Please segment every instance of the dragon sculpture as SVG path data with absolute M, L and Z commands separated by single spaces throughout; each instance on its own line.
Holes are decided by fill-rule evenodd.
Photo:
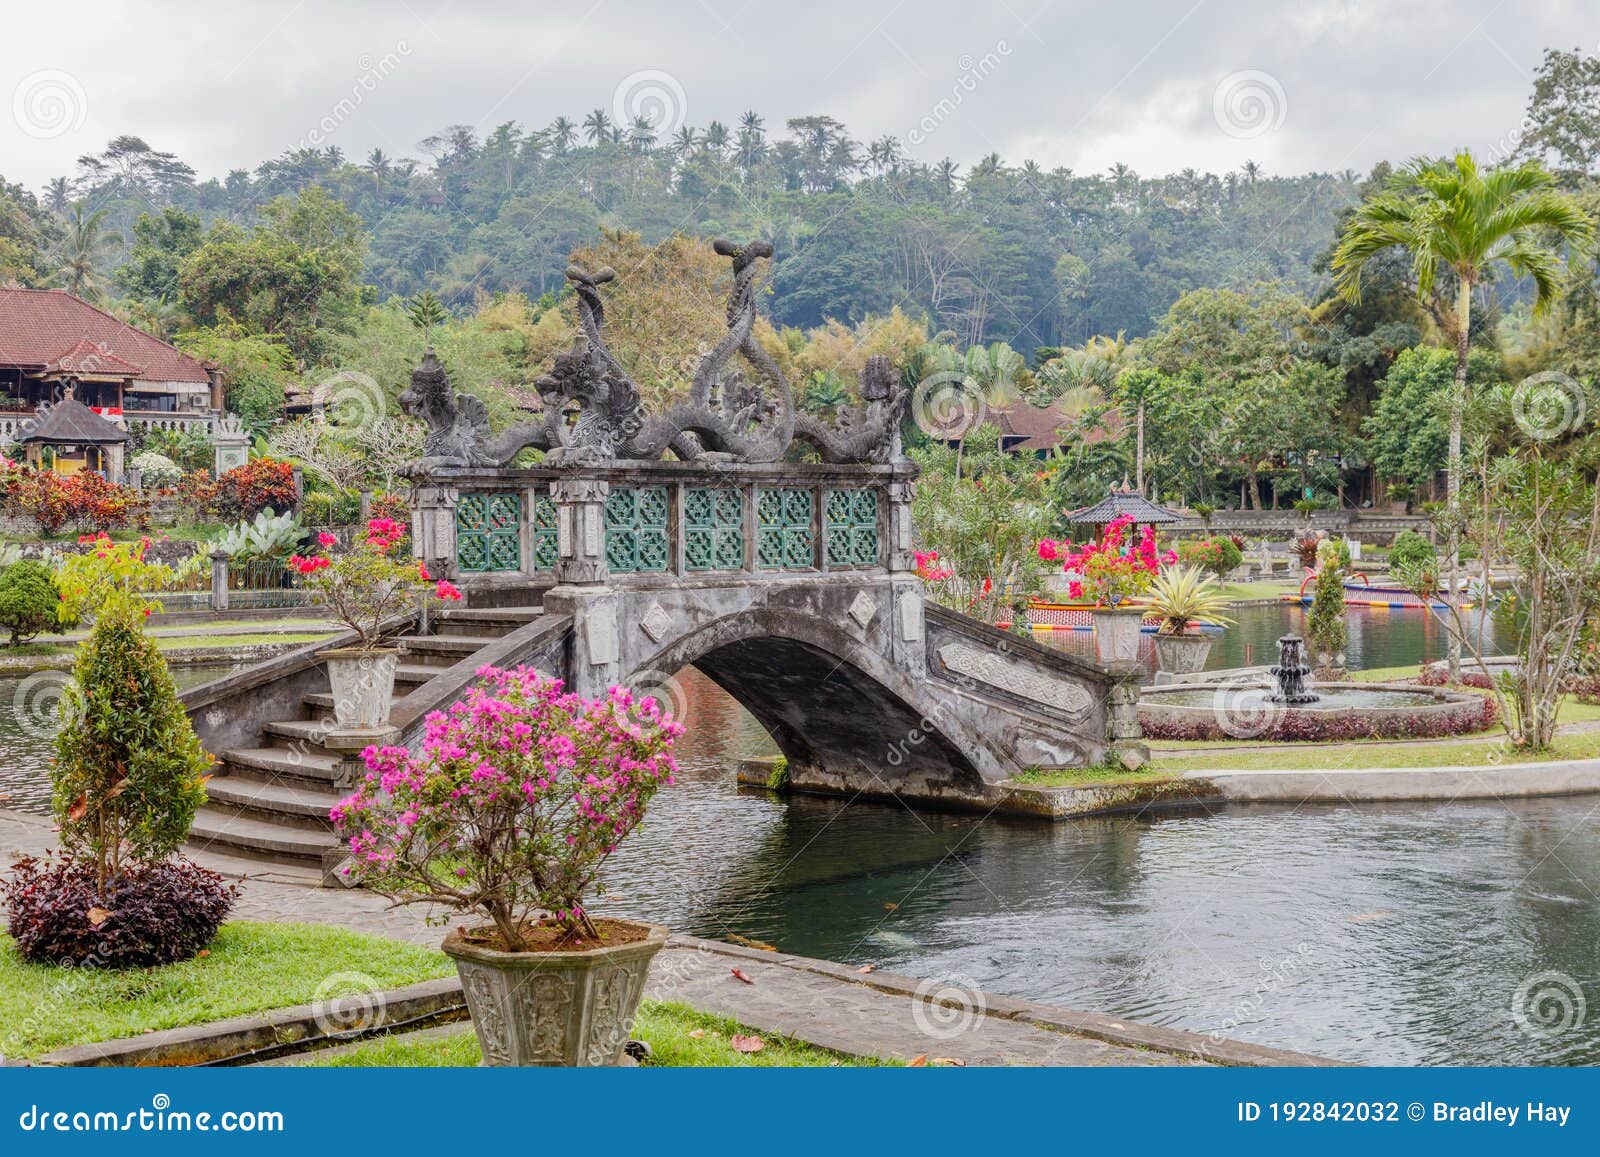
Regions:
M 423 458 L 407 467 L 411 477 L 424 477 L 439 469 L 506 465 L 522 448 L 544 449 L 547 466 L 590 466 L 618 460 L 656 460 L 670 450 L 676 458 L 764 463 L 780 460 L 796 440 L 809 444 L 826 463 L 883 462 L 898 453 L 898 432 L 909 394 L 885 357 L 869 358 L 859 380 L 862 406 L 845 408 L 831 424 L 799 412 L 783 372 L 754 338 L 759 261 L 773 256 L 766 241 L 742 245 L 718 239 L 714 251 L 731 260 L 734 279 L 727 306 L 727 335 L 699 361 L 686 398 L 656 416 L 647 413 L 636 385 L 605 344 L 604 304 L 599 288 L 617 277 L 608 267 L 591 274 L 574 264 L 565 273 L 576 297 L 579 329 L 571 348 L 558 355 L 551 370 L 536 382 L 544 406 L 541 421 L 520 424 L 492 437 L 481 400 L 453 389 L 431 349 L 399 400 L 405 411 L 428 425 Z M 755 377 L 727 363 L 741 353 Z M 568 425 L 566 414 L 576 408 L 576 419 Z

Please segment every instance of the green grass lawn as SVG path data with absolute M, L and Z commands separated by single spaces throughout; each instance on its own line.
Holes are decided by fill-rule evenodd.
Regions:
M 1225 583 L 1222 589 L 1229 600 L 1236 601 L 1276 598 L 1286 594 L 1297 594 L 1299 587 L 1299 577 L 1291 581 L 1283 579 L 1263 580 L 1241 583 Z
M 703 1013 L 681 1003 L 648 1001 L 642 1003 L 632 1035 L 651 1044 L 653 1066 L 680 1067 L 875 1067 L 900 1065 L 899 1061 L 877 1058 L 862 1058 L 834 1052 L 778 1036 L 760 1033 L 731 1019 Z M 458 1033 L 415 1040 L 404 1035 L 384 1037 L 343 1052 L 310 1059 L 304 1063 L 319 1067 L 456 1067 L 477 1065 L 482 1057 L 471 1027 L 463 1027 Z M 734 1034 L 759 1037 L 765 1043 L 759 1052 L 747 1053 L 736 1051 L 729 1041 Z
M 1600 731 L 1559 735 L 1550 748 L 1542 752 L 1519 752 L 1497 742 L 1458 742 L 1396 743 L 1390 740 L 1366 741 L 1362 743 L 1308 744 L 1257 751 L 1237 750 L 1212 754 L 1157 755 L 1154 766 L 1161 772 L 1228 770 L 1345 770 L 1380 767 L 1387 768 L 1443 766 L 1480 767 L 1600 756 Z
M 1122 768 L 1094 767 L 1058 769 L 1045 769 L 1026 771 L 1014 777 L 1013 782 L 1039 787 L 1075 787 L 1093 784 L 1120 784 L 1143 783 L 1171 778 L 1169 772 L 1147 765 L 1133 771 Z
M 160 968 L 108 971 L 36 965 L 21 961 L 9 937 L 0 936 L 0 1055 L 30 1058 L 64 1046 L 135 1036 L 149 1029 L 165 1029 L 306 1003 L 318 998 L 359 992 L 368 987 L 391 988 L 452 974 L 453 966 L 441 952 L 327 926 L 234 922 L 224 925 L 205 956 Z

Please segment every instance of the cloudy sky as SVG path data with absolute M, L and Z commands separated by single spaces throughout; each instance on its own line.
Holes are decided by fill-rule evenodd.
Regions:
M 669 128 L 760 111 L 774 128 L 789 117 L 827 112 L 862 139 L 893 133 L 924 161 L 950 156 L 964 165 L 987 152 L 1090 172 L 1120 161 L 1148 174 L 1191 167 L 1223 172 L 1253 158 L 1270 172 L 1367 168 L 1376 160 L 1465 146 L 1491 151 L 1514 134 L 1544 47 L 1600 49 L 1600 6 L 1589 0 L 817 0 L 777 4 L 758 0 L 270 0 L 74 1 L 8 5 L 0 90 L 11 115 L 0 112 L 0 175 L 37 187 L 116 134 L 134 133 L 188 161 L 205 177 L 248 166 L 300 144 L 332 144 L 357 157 L 376 146 L 395 156 L 420 156 L 417 141 L 447 124 L 543 126 L 560 113 L 579 121 L 590 108 L 643 111 Z

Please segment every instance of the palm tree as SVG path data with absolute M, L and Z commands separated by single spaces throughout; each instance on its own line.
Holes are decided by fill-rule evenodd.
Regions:
M 548 129 L 549 137 L 554 151 L 559 154 L 567 152 L 576 142 L 578 126 L 568 118 L 563 115 L 556 118 L 551 123 Z
M 673 156 L 680 159 L 690 156 L 693 152 L 698 140 L 697 132 L 692 126 L 684 125 L 677 130 L 670 140 L 669 149 Z
M 68 179 L 64 177 L 58 177 L 50 180 L 46 187 L 46 201 L 53 212 L 59 216 L 65 216 L 71 200 L 70 185 Z
M 725 153 L 730 137 L 728 127 L 719 121 L 714 120 L 709 123 L 702 137 L 702 143 L 706 152 L 720 157 Z
M 96 266 L 110 248 L 121 243 L 121 235 L 103 230 L 107 209 L 101 209 L 87 214 L 82 203 L 74 206 L 65 221 L 66 233 L 57 251 L 62 263 L 57 274 L 64 287 L 76 296 L 89 300 L 96 300 L 101 294 L 101 279 Z
M 361 168 L 373 178 L 376 191 L 381 195 L 384 180 L 389 176 L 392 170 L 392 160 L 381 148 L 373 148 Z
M 611 139 L 611 122 L 607 113 L 602 109 L 596 108 L 583 120 L 583 129 L 587 139 L 591 145 L 598 145 Z
M 658 139 L 654 123 L 648 116 L 642 114 L 632 117 L 628 131 L 627 140 L 633 150 L 640 153 L 647 153 L 653 149 Z
M 1463 150 L 1451 158 L 1417 158 L 1390 179 L 1385 188 L 1359 206 L 1349 221 L 1331 262 L 1338 290 L 1350 303 L 1360 302 L 1362 272 L 1369 260 L 1394 247 L 1409 252 L 1416 293 L 1456 348 L 1455 380 L 1451 395 L 1447 480 L 1449 519 L 1449 592 L 1454 593 L 1459 562 L 1459 500 L 1462 429 L 1465 406 L 1473 290 L 1502 266 L 1534 283 L 1534 315 L 1546 314 L 1561 291 L 1561 260 L 1550 239 L 1576 248 L 1593 236 L 1593 222 L 1577 203 L 1555 189 L 1554 178 L 1537 162 L 1497 170 L 1481 171 L 1471 153 Z M 1435 290 L 1441 266 L 1454 278 L 1455 295 L 1453 305 Z M 1452 683 L 1459 678 L 1460 640 L 1452 631 L 1449 644 L 1449 673 Z

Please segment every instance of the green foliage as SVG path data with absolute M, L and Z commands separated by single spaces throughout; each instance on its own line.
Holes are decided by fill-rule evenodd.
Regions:
M 962 455 L 938 443 L 912 454 L 923 470 L 913 499 L 913 521 L 919 548 L 937 552 L 939 569 L 950 576 L 929 584 L 929 593 L 936 601 L 992 623 L 1017 616 L 1041 584 L 1036 547 L 1050 529 L 1053 514 L 1038 464 L 997 451 L 998 431 L 985 425 L 968 436 L 972 450 Z
M 246 428 L 258 435 L 283 414 L 285 390 L 293 381 L 294 358 L 287 343 L 279 335 L 254 332 L 235 321 L 224 321 L 212 326 L 199 328 L 179 335 L 174 343 L 191 355 L 216 362 L 226 368 L 226 407 L 245 420 Z
M 448 313 L 436 295 L 431 290 L 427 290 L 407 302 L 405 309 L 407 316 L 414 326 L 427 338 L 433 330 L 448 321 Z
M 1229 599 L 1217 579 L 1196 565 L 1165 568 L 1153 581 L 1148 600 L 1149 610 L 1163 619 L 1159 630 L 1166 634 L 1183 634 L 1194 624 L 1225 626 L 1233 621 L 1223 613 L 1229 605 Z
M 144 610 L 135 599 L 109 600 L 77 654 L 72 679 L 62 699 L 63 726 L 57 736 L 53 802 L 63 848 L 76 857 L 92 859 L 102 880 L 117 872 L 125 861 L 156 862 L 175 851 L 185 841 L 195 812 L 205 799 L 203 776 L 212 759 L 203 751 L 178 696 L 164 657 L 143 628 Z
M 270 506 L 256 514 L 254 520 L 243 520 L 220 535 L 213 546 L 239 561 L 258 559 L 285 558 L 299 546 L 305 534 L 301 521 L 291 510 L 277 515 Z
M 181 262 L 197 249 L 202 242 L 204 227 L 199 217 L 175 206 L 166 206 L 158 212 L 141 213 L 133 227 L 134 240 L 127 262 L 117 272 L 115 280 L 119 288 L 131 298 L 152 303 L 175 304 L 179 298 L 179 270 Z
M 31 558 L 11 563 L 0 574 L 0 625 L 10 632 L 8 645 L 14 647 L 25 644 L 39 634 L 56 626 L 60 598 L 51 569 L 43 562 Z
M 1339 656 L 1344 653 L 1348 640 L 1343 582 L 1344 573 L 1335 557 L 1320 569 L 1314 585 L 1313 601 L 1307 622 L 1307 638 L 1313 655 Z M 1330 666 L 1343 666 L 1335 658 Z
M 1451 351 L 1419 346 L 1400 353 L 1381 382 L 1372 413 L 1362 424 L 1366 451 L 1379 477 L 1403 479 L 1414 486 L 1426 485 L 1446 463 L 1449 417 L 1449 401 L 1456 361 Z M 1475 350 L 1469 359 L 1468 387 L 1479 391 L 1490 388 L 1500 380 L 1497 359 L 1485 352 Z
M 1421 566 L 1431 566 L 1437 563 L 1437 552 L 1432 542 L 1416 531 L 1406 530 L 1397 535 L 1389 551 L 1388 556 L 1391 567 L 1397 570 L 1404 568 L 1415 568 Z
M 1177 544 L 1175 551 L 1180 563 L 1200 568 L 1216 576 L 1219 580 L 1225 578 L 1243 562 L 1243 555 L 1238 546 L 1227 535 L 1218 535 L 1202 539 L 1184 541 Z

